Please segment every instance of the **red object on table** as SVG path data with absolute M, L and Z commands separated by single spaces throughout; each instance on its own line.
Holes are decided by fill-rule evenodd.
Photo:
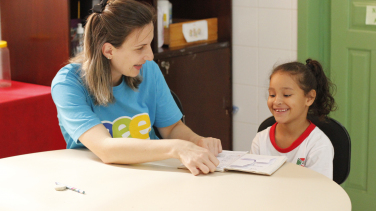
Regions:
M 24 154 L 51 150 L 64 149 L 66 148 L 66 144 L 62 135 L 58 122 L 56 108 L 51 95 L 51 87 L 20 82 L 12 81 L 12 86 L 10 87 L 0 88 L 0 158 Z

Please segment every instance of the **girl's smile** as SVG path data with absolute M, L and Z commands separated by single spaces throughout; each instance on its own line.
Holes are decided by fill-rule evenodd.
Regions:
M 290 109 L 274 109 L 274 111 L 279 112 L 285 112 L 289 110 Z

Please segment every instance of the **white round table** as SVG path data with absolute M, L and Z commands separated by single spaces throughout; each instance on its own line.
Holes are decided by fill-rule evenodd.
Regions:
M 309 169 L 290 163 L 286 163 L 271 176 L 267 176 L 238 172 L 217 172 L 206 175 L 193 176 L 188 170 L 178 169 L 180 161 L 173 159 L 134 165 L 111 165 L 102 163 L 97 156 L 88 150 L 71 150 L 66 149 L 23 155 L 0 159 L 0 210 L 144 210 L 264 210 L 285 210 L 342 211 L 351 210 L 351 202 L 346 192 L 336 183 L 322 175 Z M 86 194 L 81 194 L 70 190 L 60 191 L 55 191 L 55 181 L 84 190 Z

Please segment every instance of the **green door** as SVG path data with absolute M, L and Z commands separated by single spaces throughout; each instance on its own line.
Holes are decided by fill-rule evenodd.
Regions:
M 370 25 L 366 25 L 366 16 L 367 6 L 375 6 L 374 11 L 376 15 L 376 1 L 338 0 L 331 0 L 331 43 L 330 66 L 330 76 L 332 80 L 337 86 L 337 91 L 335 98 L 339 106 L 339 110 L 333 113 L 332 117 L 340 121 L 348 130 L 352 140 L 351 170 L 347 181 L 342 185 L 350 197 L 352 202 L 353 210 L 359 211 L 370 210 L 376 210 L 376 98 L 376 25 Z
M 322 62 L 325 72 L 337 86 L 337 91 L 335 98 L 340 109 L 330 115 L 341 122 L 348 130 L 352 140 L 352 153 L 350 174 L 345 183 L 341 185 L 346 191 L 350 197 L 354 211 L 376 210 L 376 103 L 376 25 L 366 25 L 366 12 L 367 6 L 376 6 L 376 1 L 336 0 L 298 0 L 298 60 L 304 62 L 308 57 L 316 59 Z

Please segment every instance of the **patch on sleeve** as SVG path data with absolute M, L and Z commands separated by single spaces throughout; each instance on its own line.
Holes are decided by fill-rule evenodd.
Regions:
M 298 157 L 297 162 L 296 164 L 304 167 L 305 165 L 305 158 L 299 158 Z

